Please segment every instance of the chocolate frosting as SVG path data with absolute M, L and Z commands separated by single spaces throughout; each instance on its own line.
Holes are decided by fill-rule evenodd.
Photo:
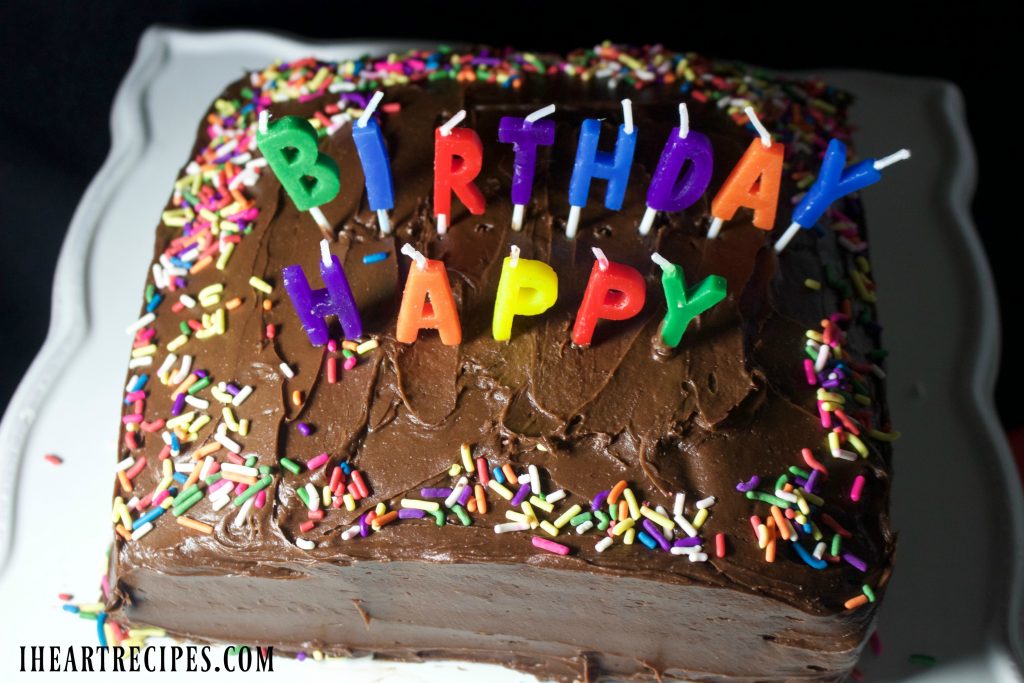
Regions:
M 299 212 L 269 171 L 250 189 L 260 216 L 223 271 L 210 268 L 191 276 L 187 292 L 223 282 L 226 297 L 242 296 L 222 336 L 190 342 L 186 349 L 213 378 L 256 388 L 237 413 L 252 420 L 249 436 L 236 438 L 266 466 L 284 456 L 303 463 L 323 451 L 363 471 L 372 493 L 354 512 L 333 508 L 310 533 L 298 532 L 307 512 L 294 491 L 309 482 L 322 489 L 331 469 L 277 474 L 265 505 L 241 528 L 231 525 L 233 506 L 216 513 L 205 500 L 188 513 L 215 528 L 205 536 L 164 519 L 136 543 L 117 538 L 111 566 L 117 585 L 109 605 L 117 619 L 161 625 L 193 638 L 272 644 L 291 651 L 319 647 L 328 653 L 369 652 L 404 658 L 441 656 L 506 662 L 548 678 L 683 675 L 698 680 L 838 679 L 852 666 L 874 614 L 874 605 L 846 612 L 842 604 L 865 584 L 885 586 L 895 545 L 889 517 L 889 448 L 872 442 L 870 458 L 856 462 L 828 459 L 829 478 L 818 487 L 828 513 L 854 534 L 847 544 L 870 567 L 866 574 L 843 562 L 815 571 L 782 545 L 776 563 L 765 563 L 748 519 L 768 509 L 734 490 L 754 473 L 769 481 L 800 461 L 801 447 L 827 457 L 813 390 L 802 377 L 803 335 L 840 306 L 833 290 L 810 291 L 802 282 L 849 261 L 831 235 L 819 240 L 803 234 L 779 257 L 742 210 L 715 241 L 705 239 L 711 198 L 753 137 L 713 102 L 688 101 L 692 127 L 712 139 L 715 165 L 708 195 L 683 213 L 659 215 L 649 236 L 637 234 L 651 173 L 677 116 L 678 90 L 665 86 L 635 89 L 553 75 L 531 77 L 517 90 L 480 82 L 443 81 L 387 88 L 385 100 L 401 109 L 381 116 L 396 187 L 395 235 L 382 238 L 365 199 L 362 172 L 348 125 L 320 142 L 341 169 L 342 191 L 322 210 L 338 233 L 330 248 L 343 264 L 369 334 L 381 346 L 331 385 L 324 376 L 325 349 L 311 346 L 280 284 L 281 267 L 300 263 L 317 288 L 320 231 L 310 216 Z M 494 467 L 510 461 L 519 472 L 534 463 L 544 474 L 546 490 L 565 489 L 580 504 L 624 478 L 639 498 L 670 508 L 674 491 L 718 498 L 703 532 L 727 534 L 728 555 L 701 564 L 636 544 L 595 551 L 596 535 L 562 534 L 556 539 L 572 549 L 565 557 L 533 548 L 529 533 L 494 534 L 508 506 L 491 493 L 491 508 L 467 527 L 404 519 L 366 537 L 343 541 L 340 533 L 381 500 L 391 505 L 425 486 L 451 486 L 448 472 L 464 441 Z M 586 117 L 603 118 L 602 148 L 611 146 L 623 96 L 631 97 L 639 138 L 623 210 L 603 208 L 603 181 L 594 181 L 576 240 L 564 238 L 567 191 L 580 123 Z M 483 170 L 476 181 L 488 201 L 484 215 L 470 215 L 456 199 L 448 233 L 439 237 L 432 216 L 433 129 L 462 108 L 484 144 Z M 447 347 L 429 330 L 410 346 L 394 341 L 394 322 L 409 263 L 397 250 L 406 243 L 445 263 L 458 306 L 464 343 Z M 643 312 L 629 321 L 600 323 L 590 348 L 573 347 L 569 334 L 591 267 L 593 246 L 644 273 L 649 288 Z M 559 276 L 559 301 L 542 316 L 515 318 L 511 342 L 494 342 L 490 326 L 501 263 L 513 244 L 528 258 L 549 262 Z M 496 142 L 500 116 L 522 116 L 553 101 L 556 144 L 539 150 L 534 192 L 521 233 L 510 231 L 512 147 Z M 713 273 L 727 278 L 729 296 L 692 323 L 678 349 L 665 349 L 657 332 L 665 307 L 658 268 L 648 258 L 654 250 L 683 267 L 689 285 Z M 590 586 L 622 603 L 638 598 L 667 622 L 645 624 L 669 644 L 696 638 L 703 648 L 648 649 L 658 638 L 629 635 L 633 650 L 614 651 L 596 635 Z M 502 582 L 544 595 L 570 635 L 548 642 L 522 638 L 499 610 L 518 609 Z M 428 615 L 396 612 L 409 594 L 449 605 L 437 614 L 459 614 L 460 629 L 425 631 Z M 150 491 L 160 479 L 160 439 L 150 434 L 139 449 L 151 462 L 133 483 L 138 491 Z M 151 380 L 146 417 L 170 415 L 170 389 Z M 182 316 L 163 310 L 154 324 L 161 347 L 176 336 Z M 271 114 L 312 116 L 326 101 L 274 103 Z M 870 331 L 854 325 L 846 348 L 856 357 L 876 345 Z M 753 638 L 747 662 L 731 661 L 728 652 L 740 631 Z M 270 311 L 247 281 L 254 274 L 275 285 Z M 282 613 L 296 600 L 327 637 Z M 789 221 L 788 199 L 799 191 L 785 175 L 777 226 Z M 870 387 L 878 421 L 885 420 L 884 386 L 876 380 Z M 157 227 L 156 257 L 180 231 L 163 225 Z M 847 493 L 856 474 L 868 476 L 863 498 L 855 504 Z M 622 631 L 642 627 L 645 612 L 628 609 Z M 692 626 L 676 622 L 663 602 L 673 599 Z M 340 633 L 327 625 L 364 617 L 367 623 Z M 387 251 L 383 262 L 362 264 L 364 254 Z M 317 543 L 309 552 L 295 546 L 299 536 Z M 245 81 L 230 86 L 222 97 L 236 98 Z M 193 155 L 210 141 L 201 127 Z M 314 426 L 309 437 L 295 429 L 299 420 Z M 248 608 L 204 609 L 205 601 Z M 296 371 L 289 380 L 277 368 L 283 361 Z M 811 152 L 787 148 L 791 158 Z

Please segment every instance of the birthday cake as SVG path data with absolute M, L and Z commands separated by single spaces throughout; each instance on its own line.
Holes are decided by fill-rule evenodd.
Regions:
M 148 625 L 191 640 L 253 645 L 305 658 L 372 654 L 402 660 L 457 659 L 500 663 L 551 680 L 837 681 L 853 670 L 891 573 L 895 538 L 888 518 L 893 431 L 888 423 L 874 291 L 858 190 L 893 159 L 848 165 L 848 95 L 817 81 L 784 79 L 690 54 L 605 44 L 559 57 L 504 50 L 435 50 L 333 63 L 308 59 L 271 65 L 227 87 L 211 106 L 160 220 L 139 319 L 127 329 L 132 341 L 116 469 L 106 634 L 117 643 L 137 643 L 126 627 Z

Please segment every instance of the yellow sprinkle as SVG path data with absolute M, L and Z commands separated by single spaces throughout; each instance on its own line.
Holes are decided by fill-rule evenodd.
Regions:
M 156 344 L 150 344 L 145 346 L 133 349 L 131 353 L 131 358 L 137 358 L 154 355 L 157 350 Z
M 248 435 L 249 431 L 250 422 L 247 418 L 239 421 L 239 426 L 238 433 L 243 437 Z
M 376 339 L 371 339 L 356 346 L 355 351 L 358 355 L 363 355 L 368 352 L 377 348 L 378 348 L 379 344 Z
M 582 508 L 579 504 L 575 504 L 553 521 L 554 526 L 560 529 L 570 522 L 570 520 L 581 512 Z
M 634 543 L 636 532 L 634 528 L 630 528 L 625 531 L 623 538 L 623 544 L 627 545 L 631 545 Z
M 553 511 L 554 505 L 542 499 L 537 496 L 530 496 L 529 502 L 533 505 L 541 509 L 545 512 L 550 514 Z
M 822 498 L 815 494 L 808 492 L 802 488 L 798 489 L 800 495 L 807 500 L 810 504 L 816 505 L 820 507 L 824 505 L 824 501 Z
M 818 527 L 814 522 L 811 522 L 812 533 L 812 537 L 817 541 L 822 540 L 824 536 Z
M 550 521 L 544 520 L 539 523 L 540 528 L 553 537 L 559 535 L 559 529 L 554 526 Z
M 195 416 L 195 411 L 189 411 L 177 416 L 169 419 L 165 422 L 165 427 L 170 430 L 174 430 L 176 427 L 185 425 L 193 420 Z
M 460 449 L 464 469 L 468 473 L 473 473 L 475 470 L 475 464 L 472 458 L 470 447 L 468 443 L 462 443 Z
M 699 510 L 694 517 L 691 523 L 694 529 L 700 529 L 703 525 L 709 516 L 709 512 L 707 508 Z
M 531 505 L 528 501 L 523 501 L 520 506 L 524 514 L 527 518 L 532 527 L 536 527 L 538 524 L 538 519 L 536 514 Z
M 343 495 L 343 500 L 345 507 L 347 511 L 355 511 L 356 507 L 355 501 L 351 494 L 347 493 Z
M 386 513 L 387 509 L 386 505 L 383 502 L 379 502 L 375 508 L 375 515 L 380 516 Z
M 646 517 L 667 531 L 671 531 L 674 527 L 674 523 L 671 519 L 651 508 L 646 506 L 640 508 L 640 514 Z
M 255 289 L 268 295 L 272 293 L 273 289 L 272 286 L 260 278 L 254 275 L 249 280 L 249 284 Z
M 847 433 L 847 441 L 852 444 L 854 448 L 863 458 L 867 458 L 871 453 L 861 439 L 852 433 Z
M 506 487 L 493 478 L 488 481 L 488 486 L 499 495 L 506 500 L 511 500 L 514 496 L 512 492 Z
M 226 242 L 222 248 L 215 265 L 218 270 L 224 270 L 227 264 L 230 259 L 235 248 L 235 244 L 232 242 Z
M 808 330 L 804 333 L 806 337 L 815 341 L 820 344 L 824 342 L 823 335 L 815 330 Z
M 863 255 L 856 257 L 855 262 L 861 272 L 870 273 L 871 269 L 870 262 Z
M 450 467 L 448 472 L 449 476 L 455 477 L 460 475 L 462 471 L 462 466 L 456 463 Z
M 324 508 L 329 507 L 332 503 L 332 492 L 329 486 L 325 485 L 322 490 L 322 504 Z
M 512 521 L 522 523 L 530 524 L 530 518 L 524 514 L 513 510 L 508 510 L 505 514 L 506 518 Z
M 797 498 L 797 505 L 801 513 L 805 515 L 810 515 L 810 507 L 808 502 L 802 494 L 802 492 L 799 488 L 794 491 L 794 494 Z
M 870 397 L 863 394 L 854 394 L 854 398 L 860 405 L 869 406 L 872 404 Z
M 845 398 L 841 395 L 837 393 L 831 392 L 821 389 L 817 390 L 817 400 L 828 401 L 842 405 L 845 404 Z
M 635 521 L 631 518 L 627 518 L 619 522 L 612 528 L 612 532 L 613 536 L 620 536 L 626 530 L 631 528 L 635 525 Z
M 439 510 L 440 506 L 438 502 L 432 501 L 427 501 L 419 499 L 413 499 L 403 498 L 400 502 L 400 507 L 408 509 L 416 509 L 431 512 Z
M 171 352 L 175 352 L 185 344 L 187 343 L 189 338 L 185 334 L 179 335 L 173 340 L 167 344 L 166 349 Z
M 237 432 L 239 426 L 234 414 L 230 406 L 226 406 L 222 408 L 222 415 L 225 422 L 230 430 Z
M 763 523 L 758 525 L 757 534 L 758 532 L 758 543 L 759 549 L 766 549 L 768 542 L 768 534 L 767 527 Z
M 868 432 L 869 436 L 875 439 L 886 442 L 892 442 L 896 440 L 900 437 L 900 431 L 884 432 L 874 429 L 870 429 Z
M 211 421 L 210 415 L 203 414 L 191 424 L 188 430 L 189 433 L 194 434 L 198 433 L 199 430 Z
M 623 492 L 623 496 L 626 501 L 629 510 L 630 516 L 634 521 L 639 519 L 640 515 L 640 509 L 634 494 L 631 489 L 626 487 Z
M 810 278 L 806 278 L 804 282 L 805 287 L 809 289 L 817 291 L 821 289 L 821 283 L 817 280 Z
M 841 447 L 838 434 L 835 432 L 828 432 L 828 443 L 830 450 L 839 450 Z

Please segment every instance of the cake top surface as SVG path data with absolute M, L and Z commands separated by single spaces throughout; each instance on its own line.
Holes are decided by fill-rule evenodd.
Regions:
M 706 239 L 710 199 L 755 136 L 742 109 L 751 105 L 786 153 L 778 223 L 789 217 L 789 201 L 811 185 L 829 138 L 849 141 L 848 95 L 812 80 L 792 80 L 657 47 L 628 48 L 607 44 L 559 57 L 485 48 L 425 51 L 337 63 L 306 60 L 274 64 L 231 85 L 213 105 L 158 227 L 155 253 L 133 357 L 153 357 L 151 370 L 130 369 L 125 414 L 143 429 L 123 429 L 122 463 L 132 457 L 131 484 L 139 496 L 158 490 L 172 461 L 187 491 L 189 465 L 206 461 L 271 468 L 239 483 L 232 505 L 216 511 L 207 499 L 187 511 L 208 533 L 157 519 L 145 537 L 117 543 L 118 564 L 155 566 L 169 573 L 207 571 L 291 576 L 319 561 L 346 563 L 366 560 L 523 563 L 727 587 L 768 595 L 815 615 L 840 612 L 850 598 L 886 582 L 895 542 L 888 521 L 890 433 L 881 376 L 873 293 L 857 198 L 840 199 L 818 230 L 777 257 L 744 213 L 728 223 L 718 240 Z M 596 521 L 624 480 L 638 504 L 671 517 L 677 492 L 686 492 L 683 518 L 707 517 L 698 533 L 707 549 L 723 533 L 728 552 L 700 563 L 640 542 L 597 551 L 603 531 L 576 534 L 568 527 L 554 538 L 569 554 L 547 553 L 530 539 L 544 532 L 494 533 L 513 506 L 486 486 L 487 510 L 452 512 L 443 527 L 425 519 L 402 519 L 367 534 L 343 539 L 344 531 L 401 507 L 401 499 L 427 500 L 425 491 L 481 482 L 478 457 L 500 470 L 512 495 L 516 475 L 540 477 L 538 510 L 553 492 L 566 492 L 543 517 L 552 521 L 576 503 Z M 341 168 L 342 190 L 321 209 L 334 228 L 329 250 L 343 264 L 371 343 L 356 351 L 354 368 L 342 372 L 343 352 L 311 345 L 280 285 L 280 268 L 299 263 L 316 288 L 322 230 L 290 200 L 273 174 L 260 168 L 255 141 L 258 115 L 306 117 L 322 134 L 319 147 Z M 581 120 L 603 118 L 605 141 L 621 115 L 621 98 L 630 97 L 638 141 L 622 210 L 606 211 L 595 182 L 575 240 L 564 237 L 569 183 Z M 683 212 L 659 215 L 649 236 L 638 233 L 647 187 L 681 100 L 687 103 L 692 127 L 714 144 L 714 169 L 708 195 Z M 456 202 L 447 235 L 439 235 L 431 212 L 434 129 L 462 109 L 485 146 L 478 183 L 487 202 L 483 215 L 471 215 Z M 464 331 L 460 346 L 444 345 L 432 331 L 408 346 L 394 340 L 394 320 L 410 263 L 398 254 L 403 243 L 445 263 Z M 592 247 L 644 274 L 649 294 L 639 316 L 601 324 L 587 349 L 570 344 L 570 330 L 593 264 Z M 491 318 L 503 259 L 514 244 L 524 258 L 548 262 L 558 274 L 558 302 L 542 316 L 519 319 L 509 343 L 491 338 Z M 510 231 L 512 149 L 496 140 L 500 117 L 524 115 L 554 102 L 555 143 L 539 154 L 534 193 L 522 231 Z M 378 113 L 395 179 L 394 234 L 383 237 L 365 200 L 363 173 L 350 130 L 376 89 L 386 93 Z M 695 321 L 674 350 L 658 341 L 664 306 L 654 250 L 683 268 L 688 285 L 717 274 L 728 281 L 728 297 Z M 311 503 L 342 463 L 351 488 L 359 472 L 368 493 L 350 507 L 329 507 L 309 530 Z M 751 518 L 800 535 L 768 563 Z M 805 373 L 809 339 L 833 350 Z M 851 461 L 829 457 L 829 433 L 858 455 Z M 211 500 L 223 483 L 199 481 Z M 793 495 L 813 476 L 816 494 Z M 826 561 L 812 554 L 819 541 L 828 544 Z M 332 357 L 339 379 L 327 381 Z M 694 505 L 715 498 L 706 514 Z

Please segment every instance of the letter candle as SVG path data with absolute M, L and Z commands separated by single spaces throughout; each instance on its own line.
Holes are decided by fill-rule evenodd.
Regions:
M 648 189 L 646 210 L 639 226 L 639 233 L 644 236 L 649 233 L 658 211 L 682 211 L 695 203 L 705 192 L 710 182 L 713 168 L 713 156 L 711 142 L 706 136 L 689 130 L 689 119 L 686 104 L 682 102 L 679 106 L 680 125 L 670 132 Z M 691 164 L 683 171 L 687 161 Z
M 461 110 L 435 131 L 435 157 L 434 208 L 439 236 L 445 234 L 451 217 L 451 195 L 453 191 L 474 215 L 482 214 L 487 206 L 481 190 L 472 182 L 482 169 L 482 143 L 476 132 L 470 129 L 456 127 L 466 116 L 466 110 Z
M 391 228 L 388 211 L 394 208 L 394 195 L 393 180 L 383 134 L 379 124 L 372 117 L 383 96 L 383 91 L 376 91 L 352 130 L 352 135 L 364 173 L 368 202 L 371 209 L 376 212 L 381 231 L 385 235 L 391 233 Z
M 405 244 L 400 251 L 413 259 L 415 263 L 410 269 L 404 289 L 396 326 L 396 339 L 403 343 L 415 343 L 420 329 L 437 329 L 444 345 L 456 345 L 461 343 L 461 327 L 449 281 L 443 262 L 427 258 L 409 244 Z
M 540 120 L 555 111 L 555 105 L 551 104 L 531 113 L 524 118 L 510 117 L 502 117 L 499 124 L 498 138 L 501 143 L 512 143 L 514 153 L 512 187 L 513 214 L 511 224 L 512 230 L 521 231 L 526 205 L 531 199 L 538 145 L 548 146 L 553 144 L 555 136 L 555 122 Z
M 309 339 L 314 346 L 321 346 L 327 343 L 329 334 L 326 318 L 331 315 L 336 315 L 347 338 L 354 339 L 362 337 L 362 322 L 346 276 L 338 258 L 330 253 L 328 239 L 320 242 L 321 252 L 320 271 L 325 289 L 312 290 L 300 265 L 285 266 L 282 270 L 283 285 Z
M 588 346 L 592 341 L 592 337 L 599 319 L 614 320 L 623 320 L 633 317 L 642 310 L 645 301 L 646 285 L 642 274 L 632 267 L 618 263 L 610 262 L 600 248 L 592 247 L 596 259 L 572 331 L 572 342 L 579 346 Z
M 726 279 L 717 275 L 710 275 L 690 288 L 686 288 L 683 270 L 680 266 L 673 264 L 655 251 L 650 257 L 662 270 L 662 283 L 666 299 L 666 315 L 660 327 L 660 331 L 663 342 L 672 349 L 678 346 L 690 322 L 698 315 L 714 306 L 726 297 Z
M 818 177 L 794 211 L 792 222 L 774 247 L 776 253 L 781 253 L 795 235 L 802 229 L 809 229 L 813 227 L 832 203 L 844 196 L 877 182 L 881 179 L 881 170 L 900 161 L 910 158 L 910 150 L 902 149 L 879 160 L 867 159 L 846 168 L 847 148 L 841 141 L 833 138 L 829 142 Z
M 504 259 L 496 296 L 492 327 L 493 338 L 498 341 L 510 340 L 513 318 L 517 315 L 539 315 L 553 306 L 557 299 L 558 278 L 554 270 L 547 264 L 537 260 L 519 258 L 520 249 L 513 244 L 510 256 Z
M 624 123 L 619 126 L 615 147 L 612 152 L 598 151 L 601 122 L 597 119 L 585 119 L 582 124 L 569 190 L 570 210 L 566 226 L 566 237 L 573 239 L 577 232 L 581 211 L 586 204 L 592 179 L 596 177 L 608 180 L 604 203 L 609 210 L 620 210 L 628 183 L 637 135 L 633 122 L 631 101 L 625 98 L 622 103 Z
M 753 140 L 716 195 L 711 204 L 712 221 L 707 236 L 709 240 L 716 238 L 725 220 L 731 220 L 738 208 L 745 207 L 753 210 L 753 223 L 755 227 L 767 231 L 773 229 L 781 182 L 784 152 L 783 146 L 774 144 L 770 134 L 760 121 L 752 108 L 748 106 L 743 110 L 760 136 Z
M 340 178 L 337 164 L 330 156 L 318 151 L 316 130 L 305 119 L 295 116 L 287 116 L 269 124 L 269 110 L 263 110 L 259 115 L 257 139 L 258 148 L 286 191 L 300 211 L 309 211 L 324 235 L 333 239 L 333 229 L 318 206 L 333 200 L 340 190 Z

